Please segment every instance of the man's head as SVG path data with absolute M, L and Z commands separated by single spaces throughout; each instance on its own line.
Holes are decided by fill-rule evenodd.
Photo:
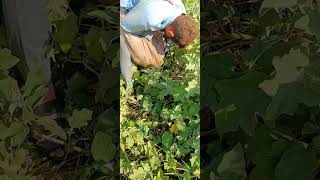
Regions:
M 166 27 L 165 28 L 164 30 L 167 37 L 175 42 L 180 48 L 184 48 L 191 44 L 194 40 L 196 38 L 198 29 L 197 28 L 197 24 L 189 17 L 185 15 L 180 15 L 182 16 L 178 16 L 171 24 Z

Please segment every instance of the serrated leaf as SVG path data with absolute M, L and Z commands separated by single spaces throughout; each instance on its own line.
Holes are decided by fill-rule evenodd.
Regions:
M 113 144 L 112 139 L 110 136 L 102 132 L 98 132 L 95 136 L 91 146 L 91 151 L 93 158 L 97 161 L 108 161 L 112 160 L 116 152 L 116 146 Z
M 286 179 L 295 180 L 311 180 L 313 176 L 313 174 L 317 167 L 317 161 L 315 156 L 310 152 L 300 145 L 295 145 L 286 151 L 285 151 L 280 161 L 276 167 L 275 170 L 275 174 L 276 180 L 282 180 Z
M 84 108 L 85 109 L 79 110 L 74 110 L 72 116 L 68 118 L 68 121 L 71 128 L 81 128 L 87 125 L 87 121 L 91 120 L 92 118 L 92 114 L 93 112 L 89 110 Z
M 260 88 L 264 90 L 266 94 L 270 96 L 274 96 L 276 95 L 280 85 L 283 84 L 292 82 L 296 81 L 303 71 L 303 67 L 304 67 L 308 66 L 309 62 L 309 58 L 304 54 L 302 53 L 300 49 L 298 50 L 291 50 L 290 53 L 280 58 L 276 56 L 273 60 L 273 65 L 276 71 L 276 74 L 273 80 L 266 80 L 260 84 L 259 85 Z
M 11 54 L 11 51 L 8 49 L 1 49 L 0 52 L 0 70 L 7 70 L 11 68 L 16 65 L 19 61 L 19 59 Z
M 34 121 L 34 122 L 42 126 L 46 129 L 49 130 L 52 135 L 55 135 L 59 137 L 64 140 L 68 139 L 67 138 L 66 132 L 64 131 L 62 127 L 59 126 L 56 122 L 56 121 L 49 117 L 41 117 Z

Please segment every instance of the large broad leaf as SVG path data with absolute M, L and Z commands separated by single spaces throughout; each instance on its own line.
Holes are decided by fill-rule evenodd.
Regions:
M 306 67 L 309 63 L 309 58 L 299 50 L 291 50 L 290 53 L 280 58 L 276 56 L 273 60 L 273 65 L 276 71 L 276 74 L 273 80 L 266 80 L 259 85 L 259 87 L 265 91 L 269 96 L 272 96 L 276 95 L 277 91 L 278 91 L 279 85 L 296 81 L 297 79 L 303 71 L 303 67 Z
M 91 146 L 91 151 L 93 158 L 97 161 L 108 161 L 112 160 L 116 152 L 116 146 L 113 144 L 112 139 L 110 136 L 102 132 L 98 132 L 95 136 Z
M 271 102 L 267 109 L 265 116 L 265 118 L 269 123 L 269 125 L 274 125 L 274 120 L 281 114 L 286 114 L 293 115 L 296 111 L 298 107 L 299 104 L 301 103 L 305 104 L 309 106 L 314 106 L 319 104 L 320 102 L 320 82 L 304 81 L 300 81 L 298 82 L 291 83 L 287 84 L 284 84 L 280 86 L 277 94 L 273 97 Z
M 249 134 L 253 134 L 255 128 L 256 122 L 256 114 L 264 112 L 269 102 L 269 97 L 258 88 L 258 84 L 265 80 L 267 76 L 262 73 L 253 72 L 245 75 L 237 79 L 225 80 L 221 81 L 216 84 L 216 88 L 218 92 L 221 97 L 221 101 L 220 105 L 223 107 L 234 107 L 226 111 L 217 111 L 216 124 L 218 132 L 221 134 L 235 130 L 235 127 L 241 127 L 245 132 Z
M 285 8 L 290 8 L 294 6 L 298 3 L 298 0 L 264 0 L 260 8 L 260 15 L 262 15 L 268 11 L 266 10 L 268 10 L 272 8 L 276 9 L 277 11 L 280 10 L 281 10 Z
M 270 133 L 267 128 L 261 125 L 258 127 L 257 128 L 256 133 L 249 139 L 247 153 L 249 158 L 254 162 L 258 162 L 265 159 L 266 158 L 270 157 L 270 156 L 272 152 L 272 142 L 273 142 L 272 138 L 269 133 Z
M 67 138 L 66 132 L 56 123 L 56 121 L 49 117 L 41 117 L 35 121 L 34 122 L 42 126 L 48 130 L 49 130 L 52 135 L 55 135 L 63 139 L 64 140 L 68 139 Z
M 83 109 L 81 110 L 74 110 L 72 116 L 68 118 L 68 121 L 71 128 L 79 128 L 83 127 L 87 125 L 87 121 L 88 121 L 92 119 L 92 114 L 93 112 L 87 109 Z
M 111 132 L 119 129 L 119 124 L 120 120 L 119 111 L 114 110 L 113 108 L 109 108 L 99 115 L 97 119 L 97 123 L 95 127 L 95 130 L 98 131 Z
M 284 180 L 288 179 L 293 180 L 311 180 L 313 176 L 313 174 L 316 169 L 318 164 L 315 155 L 304 148 L 303 146 L 299 145 L 294 145 L 293 147 L 284 152 L 283 156 L 278 164 L 275 169 L 275 174 L 276 180 Z
M 274 125 L 274 121 L 280 114 L 284 114 L 293 115 L 296 111 L 299 105 L 300 104 L 304 104 L 308 106 L 314 106 L 320 104 L 320 84 L 319 80 L 320 76 L 319 56 L 314 57 L 310 58 L 310 65 L 307 67 L 305 67 L 303 73 L 300 74 L 297 81 L 290 83 L 280 85 L 278 91 L 276 95 L 272 97 L 272 100 L 270 104 L 267 109 L 264 117 L 269 124 L 270 125 Z
M 202 77 L 202 74 L 209 76 L 214 79 L 223 79 L 232 77 L 235 75 L 237 75 L 238 74 L 234 72 L 234 59 L 230 54 L 226 53 L 213 53 L 205 56 L 203 61 L 202 62 L 201 69 L 202 67 L 201 75 Z
M 97 85 L 97 88 L 95 97 L 97 101 L 102 102 L 110 103 L 119 96 L 119 80 L 121 80 L 117 77 L 119 77 L 120 69 L 118 68 L 111 69 L 109 68 L 105 68 L 107 69 L 103 69 L 103 70 L 99 77 L 99 81 Z M 108 99 L 105 97 L 109 97 Z
M 284 141 L 279 141 L 273 142 L 270 146 L 270 138 L 265 136 L 263 132 L 262 134 L 258 136 L 264 136 L 262 140 L 263 142 L 259 142 L 257 145 L 253 145 L 255 146 L 261 150 L 259 150 L 258 157 L 255 162 L 256 166 L 254 168 L 250 173 L 250 175 L 249 179 L 252 180 L 274 180 L 275 178 L 275 168 L 279 161 L 283 153 L 287 148 L 288 147 L 288 143 Z M 266 145 L 262 145 L 262 147 L 257 147 L 257 146 L 261 145 L 264 141 L 265 142 L 268 143 Z M 256 138 L 257 140 L 261 138 Z M 264 149 L 262 150 L 262 148 L 266 148 Z
M 238 74 L 238 73 L 234 72 L 234 58 L 228 53 L 210 53 L 205 56 L 201 62 L 201 89 L 200 87 L 201 95 L 201 104 L 202 108 L 207 107 L 212 109 L 215 110 L 218 103 L 217 98 L 218 96 L 215 87 L 216 80 L 227 79 L 225 78 L 230 78 Z
M 11 68 L 19 62 L 19 59 L 11 54 L 11 51 L 7 49 L 1 49 L 0 52 L 0 70 L 7 70 Z
M 222 176 L 222 179 L 227 180 L 244 180 L 246 176 L 245 165 L 244 153 L 241 144 L 237 144 L 232 150 L 224 154 L 222 161 L 218 167 L 217 169 L 218 173 Z

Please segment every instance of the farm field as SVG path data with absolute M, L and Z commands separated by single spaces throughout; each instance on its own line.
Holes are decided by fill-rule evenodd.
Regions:
M 200 119 L 199 115 L 200 105 L 200 44 L 200 38 L 186 50 L 174 49 L 165 59 L 164 65 L 159 69 L 142 69 L 137 67 L 134 72 L 134 83 L 130 86 L 126 86 L 121 79 L 121 95 L 120 138 L 120 171 L 122 179 L 154 179 L 158 180 L 167 179 L 200 179 Z M 189 14 L 200 24 L 200 2 L 193 0 L 183 0 Z

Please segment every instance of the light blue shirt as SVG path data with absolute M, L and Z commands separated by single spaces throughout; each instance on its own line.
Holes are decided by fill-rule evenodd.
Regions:
M 152 32 L 162 30 L 168 25 L 172 23 L 176 17 L 186 13 L 185 8 L 181 0 L 174 0 L 178 2 L 178 3 L 173 4 L 166 0 L 121 0 L 120 2 L 121 10 L 128 12 L 122 22 L 122 28 L 127 32 L 132 34 L 144 36 L 148 36 L 152 34 Z

